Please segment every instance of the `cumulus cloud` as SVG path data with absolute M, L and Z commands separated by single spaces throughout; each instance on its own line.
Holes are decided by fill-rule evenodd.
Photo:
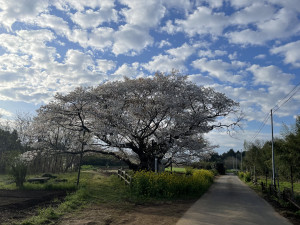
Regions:
M 100 8 L 100 10 L 95 11 L 91 9 L 89 9 L 83 12 L 76 12 L 75 14 L 71 14 L 71 19 L 82 28 L 85 29 L 92 28 L 96 28 L 103 23 L 112 21 L 116 22 L 118 17 L 117 15 L 117 11 L 115 9 L 111 8 Z
M 261 2 L 256 2 L 234 13 L 231 17 L 231 23 L 235 25 L 243 25 L 254 24 L 272 19 L 273 16 L 276 10 L 275 6 Z
M 1 117 L 1 116 L 5 116 L 9 117 L 13 115 L 12 113 L 4 109 L 0 108 L 0 119 Z
M 121 11 L 124 16 L 125 16 L 126 20 L 127 23 L 133 25 L 145 28 L 149 28 L 154 27 L 160 23 L 160 21 L 164 15 L 166 10 L 164 6 L 162 5 L 161 1 L 153 0 L 142 1 L 138 0 L 121 0 L 120 2 L 125 5 L 129 8 L 125 8 Z
M 98 70 L 105 73 L 108 71 L 113 70 L 116 66 L 116 62 L 115 62 L 111 60 L 101 59 L 96 60 L 97 62 L 97 70 Z
M 200 57 L 214 58 L 218 56 L 222 56 L 227 54 L 227 52 L 226 51 L 218 50 L 213 50 L 207 49 L 209 50 L 199 50 L 198 55 Z
M 160 41 L 157 45 L 159 47 L 157 48 L 162 48 L 166 46 L 171 46 L 171 43 L 165 40 Z
M 269 51 L 273 54 L 279 54 L 283 56 L 284 57 L 284 61 L 286 64 L 290 64 L 289 63 L 296 67 L 300 67 L 300 41 L 296 41 L 278 47 L 274 47 Z
M 234 75 L 234 71 L 245 66 L 245 64 L 237 61 L 233 61 L 232 63 L 225 62 L 220 59 L 213 60 L 209 60 L 206 58 L 202 58 L 192 62 L 193 67 L 198 69 L 202 72 L 207 72 L 209 75 L 218 79 L 221 81 L 225 81 L 233 83 L 240 83 L 243 79 L 241 75 Z
M 105 8 L 103 9 L 109 8 L 113 8 L 115 0 L 92 0 L 94 1 L 86 0 L 79 0 L 81 1 L 73 0 L 56 0 L 58 1 L 53 1 L 52 4 L 58 9 L 64 11 L 70 11 L 70 9 L 74 9 L 77 11 L 82 11 L 86 9 L 84 8 L 90 8 L 94 9 L 99 8 Z
M 256 85 L 266 85 L 270 86 L 274 85 L 279 86 L 289 84 L 289 83 L 294 77 L 294 75 L 282 72 L 278 67 L 272 65 L 266 67 L 262 67 L 258 65 L 252 65 L 252 66 L 247 69 L 247 70 L 252 72 L 255 86 Z
M 255 24 L 257 29 L 251 29 L 249 28 L 239 31 L 228 32 L 226 35 L 229 39 L 229 41 L 233 43 L 246 45 L 249 44 L 258 45 L 262 45 L 268 41 L 276 39 L 283 39 L 292 36 L 296 34 L 300 31 L 300 21 L 297 13 L 293 10 L 282 8 L 276 13 L 270 19 L 261 21 Z
M 34 18 L 30 21 L 29 22 L 43 28 L 50 28 L 55 31 L 57 35 L 65 36 L 69 36 L 71 32 L 68 24 L 63 18 L 59 17 L 58 17 L 54 15 L 44 13 Z
M 156 56 L 153 56 L 151 61 L 143 65 L 144 68 L 151 72 L 161 71 L 162 72 L 171 72 L 172 68 L 178 70 L 182 72 L 186 71 L 185 62 L 195 51 L 194 47 L 184 43 L 183 45 L 177 48 L 173 48 L 168 50 L 166 50 L 166 55 L 160 54 Z
M 21 21 L 25 22 L 33 19 L 38 15 L 43 12 L 47 10 L 48 6 L 48 1 L 46 0 L 25 0 L 11 1 L 1 0 L 0 3 L 0 23 L 5 27 L 11 30 L 11 26 L 17 21 Z
M 148 46 L 153 44 L 154 41 L 147 31 L 144 30 L 139 27 L 127 24 L 125 25 L 120 27 L 119 31 L 115 32 L 114 35 L 114 42 L 112 51 L 115 55 L 124 54 L 130 53 L 130 54 L 134 55 L 139 52 L 140 52 Z
M 224 13 L 220 12 L 215 12 L 211 9 L 203 6 L 202 7 L 198 7 L 192 14 L 188 15 L 187 19 L 183 20 L 179 19 L 175 20 L 176 25 L 183 31 L 187 33 L 188 35 L 193 36 L 197 34 L 201 35 L 206 34 L 212 35 L 212 36 L 216 35 L 217 36 L 222 34 L 224 29 L 228 24 L 228 19 L 229 19 Z

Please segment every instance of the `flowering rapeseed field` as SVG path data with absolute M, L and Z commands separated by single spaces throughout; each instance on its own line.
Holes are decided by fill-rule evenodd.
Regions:
M 132 190 L 133 193 L 139 196 L 148 197 L 166 198 L 170 198 L 188 196 L 199 196 L 206 192 L 207 190 L 213 182 L 214 175 L 211 171 L 200 169 L 202 170 L 193 170 L 191 175 L 171 173 L 167 172 L 160 173 L 156 173 L 151 171 L 139 171 L 135 173 L 133 177 Z

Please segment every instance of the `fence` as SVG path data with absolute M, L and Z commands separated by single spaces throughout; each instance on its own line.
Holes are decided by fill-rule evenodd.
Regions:
M 125 184 L 130 185 L 131 185 L 132 181 L 132 177 L 125 171 L 121 169 L 120 170 L 119 168 L 117 173 L 119 178 L 123 180 L 124 180 Z
M 281 192 L 280 192 L 276 189 L 274 185 L 270 184 L 268 189 L 262 181 L 261 183 L 262 191 L 267 193 L 276 197 L 284 200 L 291 203 L 293 205 L 300 210 L 300 206 L 298 202 L 295 201 L 294 196 L 291 189 L 289 188 L 283 188 L 285 189 Z

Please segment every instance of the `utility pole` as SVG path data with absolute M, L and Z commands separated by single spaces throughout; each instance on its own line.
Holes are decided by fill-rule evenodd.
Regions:
M 237 152 L 236 155 L 236 172 L 238 168 L 238 166 L 237 163 L 238 165 L 237 160 Z
M 272 139 L 272 183 L 274 186 L 275 187 L 276 187 L 275 176 L 275 164 L 274 149 L 274 144 L 273 129 L 273 113 L 271 108 L 271 123 Z
M 242 159 L 243 150 L 241 148 L 241 171 L 243 171 L 243 157 Z

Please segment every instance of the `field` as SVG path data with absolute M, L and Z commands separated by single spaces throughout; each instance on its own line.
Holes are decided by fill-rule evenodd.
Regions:
M 182 167 L 173 167 L 172 170 L 173 172 L 184 173 L 186 172 L 186 169 Z M 171 169 L 170 167 L 169 167 L 165 169 L 165 171 L 169 171 L 170 173 Z
M 104 171 L 84 170 L 81 176 L 80 186 L 79 190 L 74 191 L 74 187 L 76 178 L 76 173 L 64 174 L 53 174 L 61 180 L 66 179 L 68 182 L 56 184 L 53 179 L 44 184 L 30 184 L 26 182 L 22 191 L 16 190 L 15 185 L 11 183 L 10 178 L 6 176 L 0 176 L 0 189 L 6 188 L 12 190 L 11 193 L 18 194 L 19 201 L 2 207 L 3 211 L 1 213 L 0 224 L 70 224 L 74 225 L 79 224 L 176 224 L 176 222 L 191 205 L 195 202 L 196 198 L 191 198 L 187 200 L 181 199 L 153 199 L 138 198 L 131 194 L 129 187 L 119 180 L 116 175 L 112 175 Z M 44 190 L 44 193 L 49 195 L 49 199 L 44 196 L 40 194 L 30 196 L 28 189 Z M 69 192 L 66 197 L 62 199 L 60 190 L 66 188 Z M 41 191 L 31 192 L 34 193 L 41 193 Z M 4 197 L 3 202 L 8 200 Z M 52 195 L 49 194 L 57 192 Z

